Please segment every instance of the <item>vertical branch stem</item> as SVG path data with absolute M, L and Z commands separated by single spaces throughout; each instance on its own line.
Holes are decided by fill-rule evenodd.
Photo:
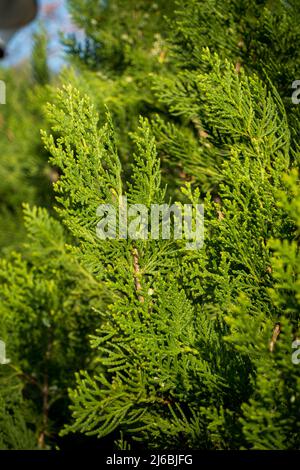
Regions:
M 51 353 L 52 343 L 50 334 L 48 338 L 47 348 L 45 356 L 45 366 L 44 379 L 42 389 L 42 414 L 43 418 L 42 423 L 42 429 L 39 436 L 38 440 L 38 444 L 41 449 L 45 449 L 45 438 L 47 434 L 49 415 L 49 376 L 48 365 Z
M 134 276 L 135 288 L 138 295 L 138 298 L 141 303 L 145 302 L 144 301 L 144 297 L 140 294 L 140 292 L 142 289 L 140 281 L 140 275 L 139 256 L 138 251 L 135 247 L 132 252 L 133 258 Z
M 269 347 L 270 352 L 273 352 L 274 350 L 275 345 L 279 335 L 281 331 L 281 328 L 280 323 L 276 323 L 273 333 L 272 338 L 270 342 Z

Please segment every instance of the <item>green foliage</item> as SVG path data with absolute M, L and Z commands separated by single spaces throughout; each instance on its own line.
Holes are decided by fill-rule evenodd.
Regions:
M 105 300 L 105 292 L 98 298 L 102 289 L 89 273 L 79 266 L 68 251 L 66 237 L 60 224 L 49 216 L 45 210 L 25 207 L 25 222 L 28 234 L 23 256 L 12 252 L 10 260 L 2 260 L 0 268 L 0 307 L 1 315 L 0 336 L 5 341 L 10 364 L 2 366 L 7 372 L 2 379 L 8 381 L 12 370 L 22 382 L 26 396 L 30 396 L 36 417 L 35 425 L 43 445 L 45 435 L 51 436 L 55 429 L 51 429 L 51 411 L 65 402 L 67 389 L 73 381 L 74 372 L 79 367 L 90 367 L 92 357 L 88 343 L 88 335 L 96 326 L 97 315 L 96 310 Z
M 166 22 L 163 17 L 167 14 L 172 14 L 174 7 L 174 0 L 166 2 L 161 0 L 154 2 L 146 2 L 142 0 L 135 1 L 129 0 L 125 3 L 119 0 L 111 1 L 87 1 L 69 0 L 69 8 L 75 23 L 86 31 L 86 44 L 77 43 L 76 38 L 65 38 L 65 43 L 71 53 L 82 61 L 90 68 L 99 69 L 115 76 L 121 74 L 126 69 L 130 69 L 135 75 L 140 72 L 144 73 L 160 62 L 164 62 L 164 54 L 162 48 L 164 43 Z
M 34 45 L 32 55 L 33 76 L 35 81 L 41 85 L 45 85 L 49 83 L 50 79 L 50 74 L 47 61 L 47 48 L 48 42 L 47 33 L 44 27 L 42 25 L 40 29 L 34 34 Z
M 24 420 L 24 409 L 20 408 L 17 403 L 13 403 L 10 411 L 10 409 L 1 397 L 0 414 L 1 415 L 0 422 L 1 426 L 0 443 L 0 450 L 37 450 L 36 441 L 34 435 L 28 428 Z
M 69 7 L 77 24 L 85 29 L 87 42 L 81 47 L 76 40 L 64 39 L 76 69 L 62 72 L 58 89 L 45 87 L 39 78 L 36 111 L 49 93 L 42 139 L 57 177 L 54 184 L 57 218 L 38 208 L 25 205 L 26 243 L 22 245 L 22 253 L 11 253 L 0 263 L 0 336 L 6 343 L 11 363 L 1 367 L 0 388 L 0 423 L 4 423 L 0 446 L 8 448 L 55 446 L 59 429 L 63 435 L 73 432 L 101 438 L 110 435 L 119 449 L 134 449 L 140 442 L 147 449 L 299 449 L 299 417 L 300 392 L 299 365 L 293 360 L 293 342 L 299 338 L 299 234 L 300 220 L 299 165 L 299 112 L 288 97 L 299 66 L 298 35 L 299 8 L 296 2 L 270 1 L 187 1 L 167 2 L 104 2 L 72 0 Z M 201 203 L 205 204 L 205 243 L 201 249 L 187 250 L 184 240 L 131 239 L 101 239 L 96 232 L 99 204 L 111 204 L 118 212 L 123 209 L 125 195 L 129 204 L 144 204 Z M 5 382 L 15 390 L 10 401 L 2 395 Z M 34 191 L 21 197 L 32 203 L 37 197 Z
M 221 72 L 219 58 L 206 53 L 203 57 L 212 68 L 197 77 L 207 123 L 211 119 L 211 132 L 219 136 L 219 152 L 223 155 L 218 193 L 221 203 L 215 204 L 208 195 L 206 199 L 206 249 L 193 252 L 183 251 L 175 241 L 162 266 L 160 259 L 165 242 L 143 241 L 98 241 L 95 234 L 95 213 L 99 202 L 117 203 L 122 192 L 120 165 L 116 153 L 111 123 L 98 131 L 92 105 L 70 88 L 59 93 L 57 106 L 49 108 L 49 117 L 57 138 L 47 137 L 45 141 L 63 175 L 56 187 L 62 215 L 67 225 L 82 242 L 80 256 L 108 286 L 116 298 L 91 344 L 99 353 L 99 367 L 92 375 L 86 372 L 77 375 L 78 387 L 72 394 L 74 423 L 67 429 L 101 437 L 119 429 L 129 439 L 140 440 L 152 447 L 168 448 L 177 446 L 215 448 L 272 448 L 272 441 L 265 441 L 260 445 L 250 437 L 248 411 L 256 392 L 266 382 L 259 363 L 265 355 L 265 364 L 274 361 L 268 347 L 274 325 L 282 318 L 270 292 L 276 281 L 272 275 L 272 259 L 269 242 L 295 238 L 295 226 L 284 205 L 277 202 L 278 191 L 287 191 L 281 174 L 289 169 L 290 134 L 284 109 L 276 92 L 268 88 L 256 77 L 249 78 L 242 72 L 238 77 L 230 64 Z M 151 204 L 153 194 L 159 194 L 158 162 L 148 124 L 145 120 L 140 130 L 141 137 L 134 136 L 140 155 L 134 158 L 134 169 L 127 195 L 130 201 Z M 281 447 L 293 447 L 288 426 L 283 432 Z M 296 392 L 290 388 L 287 395 L 278 396 L 279 407 Z M 263 389 L 268 401 L 272 395 L 272 385 L 269 390 Z M 139 265 L 137 285 L 135 265 L 138 261 Z M 285 353 L 283 365 L 292 358 Z M 262 351 L 257 360 L 257 348 Z
M 19 247 L 25 235 L 22 219 L 22 202 L 34 203 L 50 207 L 52 202 L 51 180 L 53 176 L 53 172 L 48 165 L 47 156 L 40 142 L 40 127 L 43 122 L 42 111 L 41 107 L 47 98 L 47 92 L 34 80 L 33 75 L 38 79 L 37 75 L 27 65 L 17 70 L 7 70 L 1 69 L 1 78 L 6 84 L 6 104 L 0 106 L 0 150 L 1 154 L 0 177 L 1 181 L 0 196 L 0 252 L 7 252 L 11 249 Z M 32 65 L 34 70 L 35 58 Z
M 34 427 L 33 421 L 34 421 L 29 402 L 25 401 L 22 396 L 22 383 L 16 376 L 14 372 L 8 374 L 4 367 L 1 365 L 0 376 L 0 450 L 37 450 L 37 440 L 33 431 Z

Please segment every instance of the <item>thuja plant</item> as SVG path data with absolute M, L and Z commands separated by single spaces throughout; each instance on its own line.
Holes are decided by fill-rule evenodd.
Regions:
M 69 252 L 67 245 L 68 237 L 59 222 L 51 218 L 44 209 L 26 206 L 24 210 L 27 238 L 23 248 L 23 254 L 11 253 L 10 258 L 0 262 L 0 312 L 1 316 L 0 331 L 1 341 L 5 343 L 9 363 L 1 365 L 0 390 L 0 420 L 7 424 L 9 432 L 1 427 L 1 431 L 4 435 L 2 444 L 0 432 L 0 445 L 9 448 L 23 448 L 27 448 L 26 434 L 31 437 L 32 446 L 42 448 L 53 444 L 54 439 L 67 416 L 67 389 L 73 381 L 74 373 L 79 368 L 92 366 L 93 357 L 88 342 L 88 336 L 96 326 L 98 317 L 96 311 L 105 301 L 105 293 L 94 278 L 80 266 Z M 10 410 L 15 410 L 16 417 L 10 415 Z M 24 435 L 24 428 L 28 430 Z
M 172 17 L 174 13 L 175 4 L 173 0 L 166 1 L 160 0 L 153 2 L 123 0 L 80 2 L 76 0 L 69 0 L 68 6 L 74 22 L 79 28 L 85 32 L 85 39 L 81 40 L 66 34 L 64 40 L 69 59 L 80 73 L 75 75 L 66 70 L 64 80 L 72 83 L 83 92 L 91 97 L 100 114 L 100 118 L 105 116 L 105 106 L 108 106 L 115 123 L 115 130 L 118 136 L 120 157 L 125 164 L 130 146 L 128 132 L 133 130 L 138 124 L 139 113 L 146 116 L 160 108 L 149 85 L 149 72 L 160 73 L 170 66 L 167 51 L 166 38 L 171 27 L 165 20 L 165 16 Z
M 6 104 L 0 106 L 0 150 L 1 154 L 0 177 L 1 181 L 0 196 L 0 252 L 4 253 L 13 248 L 19 248 L 25 235 L 22 211 L 22 203 L 38 204 L 50 207 L 53 202 L 51 198 L 52 194 L 51 181 L 55 176 L 54 171 L 47 164 L 47 156 L 40 142 L 39 128 L 43 120 L 42 111 L 42 105 L 47 99 L 47 92 L 44 85 L 52 80 L 47 67 L 46 50 L 46 39 L 43 33 L 36 33 L 31 64 L 25 63 L 16 70 L 1 69 L 1 79 L 6 83 Z
M 110 293 L 111 303 L 100 313 L 98 327 L 90 342 L 97 359 L 95 370 L 77 373 L 77 386 L 71 393 L 73 421 L 64 432 L 77 431 L 100 438 L 111 433 L 122 433 L 121 445 L 133 445 L 137 441 L 154 448 L 263 449 L 299 447 L 298 428 L 299 383 L 297 366 L 292 363 L 292 343 L 298 335 L 298 214 L 299 202 L 297 156 L 293 148 L 285 109 L 275 88 L 254 75 L 249 76 L 241 69 L 238 74 L 234 64 L 223 60 L 206 50 L 202 52 L 203 71 L 197 74 L 194 89 L 186 90 L 179 80 L 172 99 L 195 113 L 200 105 L 210 133 L 206 145 L 219 157 L 215 190 L 205 192 L 205 243 L 202 249 L 187 251 L 182 240 L 166 240 L 98 239 L 96 232 L 98 205 L 105 203 L 117 205 L 125 193 L 129 202 L 147 205 L 168 201 L 161 176 L 159 159 L 150 123 L 142 119 L 139 129 L 133 135 L 132 177 L 124 181 L 111 118 L 104 127 L 98 125 L 99 118 L 90 100 L 69 86 L 59 92 L 55 104 L 48 107 L 48 117 L 53 130 L 53 136 L 43 136 L 53 164 L 61 168 L 62 176 L 55 186 L 60 216 L 78 243 L 75 256 Z M 183 199 L 199 203 L 202 189 L 197 181 L 182 186 Z M 166 91 L 170 103 L 173 89 Z M 157 123 L 153 122 L 153 131 L 157 132 Z
M 167 42 L 167 56 L 169 60 L 169 66 L 155 81 L 156 96 L 168 110 L 167 119 L 165 113 L 160 113 L 160 118 L 157 123 L 157 139 L 158 147 L 163 163 L 167 162 L 168 167 L 173 169 L 172 175 L 179 180 L 188 178 L 201 182 L 201 188 L 213 190 L 219 182 L 218 171 L 223 157 L 218 150 L 219 140 L 217 135 L 210 139 L 210 129 L 201 100 L 201 90 L 198 90 L 198 74 L 207 71 L 207 63 L 203 59 L 203 48 L 208 47 L 212 53 L 216 51 L 222 62 L 227 59 L 233 64 L 237 74 L 243 68 L 249 76 L 253 73 L 257 74 L 264 83 L 272 82 L 280 95 L 288 117 L 293 138 L 291 145 L 295 146 L 299 124 L 299 107 L 292 104 L 292 84 L 298 76 L 299 64 L 299 51 L 297 47 L 299 40 L 299 4 L 295 2 L 283 2 L 279 0 L 248 1 L 232 0 L 225 3 L 219 0 L 204 2 L 197 0 L 190 1 L 180 0 L 177 4 L 177 8 L 174 20 L 169 21 L 171 27 Z
M 150 5 L 143 2 L 120 2 L 116 0 L 105 2 L 80 2 L 73 0 L 69 3 L 71 13 L 76 24 L 86 32 L 86 42 L 68 38 L 65 42 L 72 62 L 80 71 L 79 75 L 65 71 L 64 79 L 89 96 L 100 113 L 100 121 L 105 114 L 105 104 L 109 107 L 114 120 L 120 158 L 125 166 L 131 151 L 127 133 L 136 127 L 139 114 L 150 117 L 157 112 L 161 118 L 157 139 L 157 143 L 164 180 L 168 182 L 168 192 L 175 192 L 185 180 L 194 179 L 200 182 L 204 191 L 213 187 L 217 182 L 219 155 L 205 138 L 207 130 L 202 122 L 202 106 L 189 106 L 193 103 L 184 101 L 181 95 L 184 88 L 192 94 L 196 87 L 193 77 L 206 66 L 201 57 L 203 47 L 209 47 L 212 52 L 217 52 L 221 60 L 228 59 L 233 63 L 236 69 L 245 68 L 248 73 L 256 72 L 264 82 L 271 80 L 281 95 L 291 123 L 291 132 L 296 132 L 299 119 L 299 106 L 293 106 L 291 101 L 292 83 L 297 77 L 299 54 L 297 46 L 299 42 L 299 7 L 296 2 L 283 2 L 279 0 L 255 0 L 246 3 L 240 0 L 231 0 L 225 3 L 220 0 L 154 2 Z M 151 73 L 158 77 L 161 92 L 153 93 Z M 181 81 L 181 90 L 171 87 L 180 75 L 186 79 Z M 180 102 L 178 106 L 173 105 L 176 93 Z M 162 92 L 165 99 L 160 99 Z
M 74 20 L 85 29 L 88 39 L 85 48 L 70 40 L 68 46 L 81 75 L 64 72 L 62 80 L 74 83 L 80 91 L 69 85 L 52 95 L 47 113 L 51 134 L 43 132 L 43 140 L 59 179 L 55 185 L 59 222 L 40 209 L 26 209 L 25 216 L 29 239 L 22 255 L 14 254 L 1 264 L 0 308 L 1 312 L 0 336 L 5 342 L 10 363 L 0 366 L 0 446 L 7 448 L 32 448 L 56 445 L 58 431 L 66 423 L 62 434 L 79 433 L 101 439 L 110 435 L 120 449 L 138 446 L 161 449 L 299 449 L 299 362 L 296 348 L 299 338 L 299 154 L 296 136 L 299 131 L 299 108 L 287 98 L 299 64 L 297 45 L 299 9 L 296 2 L 264 1 L 183 1 L 177 2 L 178 11 L 171 18 L 164 31 L 159 2 L 146 12 L 142 2 L 128 2 L 128 9 L 120 10 L 122 2 L 83 2 L 71 1 Z M 149 209 L 154 204 L 205 203 L 205 245 L 188 251 L 185 239 L 154 239 L 148 229 L 148 237 L 107 238 L 98 236 L 99 206 L 105 204 L 119 211 L 125 196 L 129 204 L 138 204 Z M 71 401 L 71 418 L 66 410 Z M 104 111 L 107 104 L 112 115 Z

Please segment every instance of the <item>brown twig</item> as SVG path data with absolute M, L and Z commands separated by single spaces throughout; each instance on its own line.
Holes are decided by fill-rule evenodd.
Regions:
M 42 390 L 43 400 L 43 427 L 38 439 L 38 444 L 41 449 L 45 449 L 45 438 L 47 431 L 48 423 L 49 403 L 48 404 L 49 396 L 49 388 L 48 377 L 48 373 L 46 373 L 44 378 L 44 382 Z
M 235 71 L 238 75 L 239 74 L 242 66 L 242 64 L 240 60 L 238 60 L 235 66 Z M 244 46 L 245 45 L 243 40 L 242 39 L 238 42 L 237 46 L 238 46 L 241 50 Z
M 213 201 L 221 207 L 222 203 L 221 199 L 219 195 L 217 195 L 213 197 Z M 217 210 L 218 218 L 219 222 L 220 221 L 224 219 L 224 214 L 221 210 Z
M 138 298 L 141 303 L 145 302 L 144 301 L 144 297 L 138 293 L 142 290 L 142 289 L 140 281 L 140 275 L 139 258 L 138 251 L 135 247 L 132 252 L 133 257 L 134 277 L 135 288 L 138 295 Z
M 9 364 L 9 365 L 17 374 L 20 378 L 25 380 L 27 382 L 35 386 L 40 390 L 42 389 L 42 388 L 37 379 L 33 376 L 27 373 L 26 373 L 16 366 L 12 364 Z
M 274 328 L 272 338 L 270 342 L 269 347 L 270 352 L 273 352 L 274 350 L 275 345 L 277 341 L 279 335 L 281 331 L 280 323 L 276 323 L 275 327 Z
M 44 380 L 42 388 L 42 414 L 43 416 L 42 429 L 39 435 L 38 444 L 41 449 L 45 449 L 45 438 L 47 434 L 48 423 L 49 413 L 49 382 L 48 365 L 51 354 L 52 344 L 51 335 L 49 335 L 48 340 L 47 348 L 45 356 L 45 363 Z
M 191 119 L 191 121 L 193 125 L 195 130 L 196 130 L 198 137 L 202 140 L 207 139 L 209 136 L 209 134 L 203 129 L 200 121 L 198 117 L 195 117 Z
M 239 74 L 241 69 L 241 63 L 239 62 L 237 62 L 235 66 L 235 72 Z

